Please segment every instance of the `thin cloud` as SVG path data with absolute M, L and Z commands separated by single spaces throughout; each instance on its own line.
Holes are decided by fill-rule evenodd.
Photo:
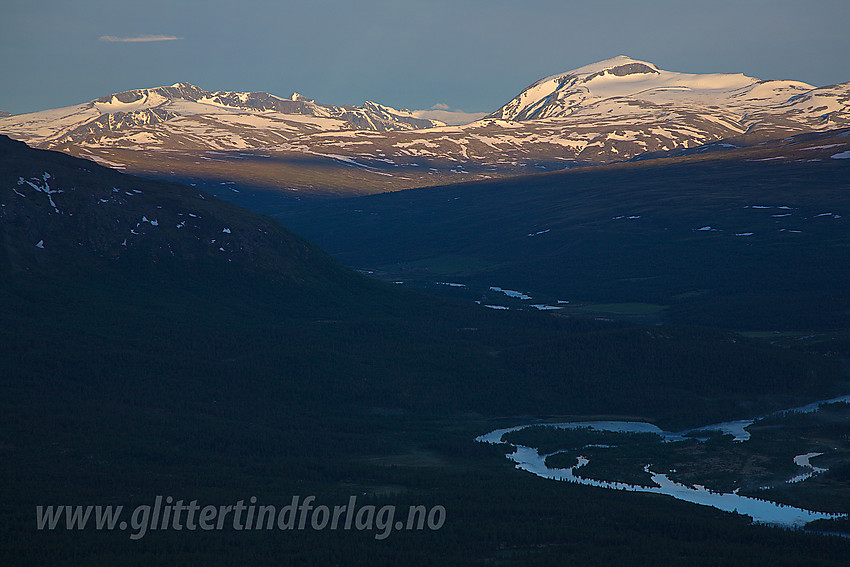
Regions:
M 181 37 L 161 35 L 139 35 L 141 36 L 129 37 L 107 36 L 102 36 L 98 39 L 103 42 L 151 42 L 172 41 L 185 39 Z

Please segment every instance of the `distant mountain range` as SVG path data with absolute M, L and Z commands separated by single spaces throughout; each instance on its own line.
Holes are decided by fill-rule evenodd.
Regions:
M 395 109 L 367 101 L 363 106 L 321 104 L 295 93 L 286 99 L 260 92 L 207 91 L 186 83 L 108 95 L 91 102 L 66 108 L 0 118 L 0 132 L 36 147 L 57 149 L 139 173 L 210 181 L 234 181 L 246 186 L 344 194 L 374 192 L 657 156 L 695 150 L 719 150 L 756 144 L 800 134 L 850 126 L 850 82 L 821 88 L 793 80 L 765 81 L 739 74 L 686 74 L 661 70 L 651 63 L 620 56 L 542 79 L 530 86 L 494 113 L 470 124 L 455 126 L 417 117 L 417 112 Z M 212 154 L 218 163 L 239 160 L 240 170 L 208 163 Z M 261 167 L 245 167 L 252 158 L 265 162 Z M 323 168 L 321 179 L 305 162 Z M 340 179 L 326 173 L 332 169 Z
M 376 131 L 427 128 L 444 124 L 436 121 L 416 118 L 409 110 L 398 110 L 367 101 L 363 106 L 337 106 L 319 103 L 296 93 L 285 99 L 263 92 L 206 91 L 189 83 L 178 83 L 170 86 L 133 90 L 105 96 L 84 104 L 47 111 L 14 116 L 2 126 L 4 131 L 34 146 L 53 147 L 66 143 L 83 146 L 158 147 L 164 148 L 245 149 L 266 147 L 300 135 L 339 130 L 367 130 Z

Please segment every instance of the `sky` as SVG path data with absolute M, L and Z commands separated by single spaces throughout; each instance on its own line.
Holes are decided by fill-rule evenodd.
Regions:
M 72 105 L 124 90 L 189 82 L 207 90 L 264 91 L 286 97 L 294 91 L 328 104 L 362 104 L 366 99 L 398 108 L 493 112 L 537 79 L 622 54 L 656 64 L 661 69 L 690 73 L 739 72 L 763 79 L 796 79 L 818 86 L 850 81 L 850 0 L 711 0 L 589 0 L 583 3 L 566 0 L 278 0 L 130 0 L 0 0 L 0 110 L 17 114 Z

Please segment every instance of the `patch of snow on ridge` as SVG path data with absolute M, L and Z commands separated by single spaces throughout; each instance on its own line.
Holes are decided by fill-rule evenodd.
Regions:
M 17 185 L 20 186 L 27 185 L 39 192 L 43 192 L 47 195 L 49 203 L 57 214 L 61 212 L 54 201 L 52 196 L 63 192 L 62 190 L 58 190 L 51 189 L 47 181 L 53 177 L 48 172 L 44 172 L 41 177 L 35 177 L 28 180 L 21 177 L 18 178 Z M 19 196 L 26 196 L 16 191 L 15 191 Z

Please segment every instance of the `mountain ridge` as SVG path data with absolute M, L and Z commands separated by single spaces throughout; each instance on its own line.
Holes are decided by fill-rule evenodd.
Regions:
M 633 160 L 702 148 L 706 151 L 750 146 L 802 134 L 850 127 L 850 83 L 818 87 L 794 80 L 765 81 L 739 73 L 690 74 L 666 71 L 649 62 L 620 56 L 539 79 L 487 117 L 465 125 L 447 126 L 415 118 L 416 111 L 398 110 L 368 101 L 359 107 L 323 105 L 295 92 L 287 99 L 260 92 L 206 91 L 188 83 L 115 93 L 83 105 L 0 119 L 0 131 L 37 147 L 56 149 L 140 174 L 214 185 L 226 183 L 254 189 L 284 191 L 290 196 L 363 194 Z
M 444 125 L 438 121 L 417 118 L 409 110 L 400 110 L 368 101 L 362 106 L 350 105 L 337 106 L 321 103 L 297 93 L 286 99 L 264 92 L 208 91 L 185 81 L 168 86 L 134 89 L 106 95 L 85 103 L 51 110 L 16 115 L 8 125 L 0 125 L 3 131 L 37 147 L 56 147 L 66 143 L 95 145 L 107 143 L 119 133 L 133 128 L 160 124 L 177 118 L 195 115 L 214 115 L 218 113 L 266 115 L 279 132 L 296 131 L 347 129 L 383 130 L 425 128 Z
M 33 149 L 0 134 L 0 265 L 8 276 L 84 272 L 131 266 L 134 271 L 161 271 L 165 268 L 182 272 L 248 273 L 275 281 L 295 283 L 318 278 L 343 278 L 349 272 L 340 267 L 318 248 L 285 229 L 272 219 L 242 209 L 186 186 L 134 177 L 59 152 Z

